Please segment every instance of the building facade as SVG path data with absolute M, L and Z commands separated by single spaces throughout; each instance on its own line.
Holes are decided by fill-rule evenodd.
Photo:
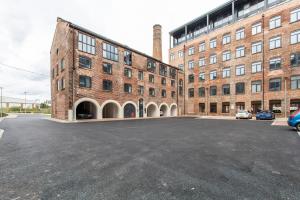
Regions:
M 96 119 L 113 118 L 135 118 L 167 116 L 176 116 L 182 114 L 183 100 L 183 92 L 184 88 L 183 83 L 184 76 L 182 71 L 177 68 L 162 62 L 161 35 L 161 26 L 156 24 L 153 28 L 153 57 L 145 54 L 74 24 L 58 17 L 56 29 L 51 49 L 51 87 L 52 117 L 64 120 Z
M 239 110 L 248 110 L 254 113 L 260 110 L 272 110 L 282 117 L 300 107 L 300 5 L 299 0 L 232 0 L 204 15 L 170 32 L 170 47 L 169 51 L 170 65 L 177 66 L 184 71 L 184 82 L 185 88 L 183 114 L 208 115 L 233 115 Z

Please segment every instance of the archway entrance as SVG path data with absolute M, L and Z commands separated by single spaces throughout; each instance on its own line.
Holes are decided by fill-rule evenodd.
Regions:
M 124 108 L 124 118 L 135 118 L 136 116 L 136 110 L 134 105 L 130 103 L 129 103 L 125 105 Z
M 147 108 L 147 117 L 156 117 L 157 109 L 157 108 L 154 104 L 150 104 Z
M 93 103 L 86 101 L 82 102 L 76 107 L 76 118 L 77 120 L 92 119 L 96 119 L 97 117 L 97 110 L 96 106 Z
M 172 105 L 170 111 L 171 116 L 177 116 L 177 106 L 176 105 Z
M 119 116 L 119 106 L 118 108 L 117 104 L 113 103 L 108 103 L 103 107 L 102 112 L 102 118 L 118 118 Z
M 139 117 L 142 118 L 144 117 L 144 103 L 143 99 L 139 99 Z
M 168 115 L 168 107 L 166 105 L 162 105 L 160 108 L 160 116 L 163 117 L 167 117 Z

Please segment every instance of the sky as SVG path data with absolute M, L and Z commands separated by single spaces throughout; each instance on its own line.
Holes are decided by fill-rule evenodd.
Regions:
M 22 0 L 0 0 L 0 22 L 1 26 L 0 31 L 0 87 L 3 87 L 3 95 L 11 97 L 23 98 L 26 91 L 28 99 L 42 101 L 51 99 L 50 92 L 50 49 L 56 25 L 56 18 L 60 17 L 91 30 L 102 35 L 150 55 L 152 55 L 152 28 L 154 24 L 161 24 L 163 33 L 163 61 L 168 63 L 169 31 L 170 31 L 199 16 L 229 0 L 212 0 L 208 1 L 198 0 L 179 1 L 174 0 L 106 0 Z M 30 72 L 22 71 L 26 70 Z

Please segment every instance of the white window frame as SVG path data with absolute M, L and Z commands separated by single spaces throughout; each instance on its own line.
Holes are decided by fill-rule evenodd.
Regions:
M 240 65 L 236 66 L 236 76 L 241 76 L 245 75 L 245 65 Z
M 206 46 L 205 42 L 203 42 L 199 44 L 199 52 L 204 52 L 206 50 Z
M 181 58 L 183 57 L 183 50 L 179 50 L 178 53 L 178 57 Z
M 237 47 L 236 50 L 236 58 L 244 57 L 245 55 L 245 47 L 243 46 L 239 46 L 241 47 Z
M 262 32 L 262 23 L 260 22 L 257 23 L 252 25 L 252 35 L 256 35 Z
M 227 34 L 223 36 L 223 40 L 222 41 L 223 45 L 225 45 L 231 43 L 231 35 L 229 34 Z
M 261 53 L 262 51 L 262 42 L 260 41 L 258 42 L 252 43 L 252 54 Z
M 211 49 L 216 48 L 217 44 L 217 39 L 213 39 L 211 40 L 210 41 L 210 47 Z
M 198 76 L 199 81 L 205 81 L 205 74 L 206 73 L 203 72 L 199 73 L 199 78 Z M 201 79 L 202 78 L 204 79 Z
M 188 62 L 188 69 L 194 69 L 194 61 L 192 60 Z
M 218 55 L 214 54 L 210 56 L 210 64 L 216 64 L 217 62 L 217 56 Z
M 281 39 L 282 41 L 281 36 L 275 36 L 277 37 L 270 38 L 269 42 L 269 46 L 270 50 L 278 48 L 281 48 Z
M 222 60 L 225 61 L 231 60 L 231 52 L 229 51 L 224 51 L 222 55 Z
M 295 75 L 297 76 L 291 76 L 291 89 L 293 90 L 300 89 L 300 75 Z
M 271 18 L 269 22 L 269 26 L 270 30 L 277 28 L 281 26 L 281 16 L 276 16 L 272 18 Z
M 299 21 L 300 21 L 300 8 L 298 8 L 296 9 L 292 11 L 291 10 L 290 17 L 290 22 L 293 23 Z
M 229 78 L 231 73 L 231 69 L 228 67 L 226 68 L 224 68 L 222 72 L 222 78 Z
M 258 80 L 260 81 L 252 81 L 251 84 L 251 92 L 254 93 L 258 93 L 262 92 L 262 81 Z
M 194 55 L 195 51 L 195 47 L 190 47 L 188 50 L 188 54 L 189 56 Z
M 199 67 L 201 67 L 205 66 L 206 62 L 205 64 L 205 57 L 201 58 L 199 60 Z
M 252 62 L 251 68 L 251 72 L 254 73 L 258 73 L 262 71 L 262 62 L 254 62 L 253 64 Z
M 245 29 L 243 28 L 236 31 L 236 39 L 237 41 L 245 38 Z
M 300 43 L 300 30 L 295 30 L 297 31 L 293 31 L 291 34 L 291 38 L 290 36 L 291 42 L 291 44 L 295 44 Z
M 218 71 L 214 70 L 210 72 L 210 80 L 216 80 L 217 78 L 217 72 Z

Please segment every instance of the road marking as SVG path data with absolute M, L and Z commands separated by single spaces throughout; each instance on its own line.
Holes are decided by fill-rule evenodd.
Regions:
M 299 136 L 300 136 L 300 132 L 297 132 Z
M 4 131 L 5 130 L 0 129 L 0 140 L 2 138 Z

